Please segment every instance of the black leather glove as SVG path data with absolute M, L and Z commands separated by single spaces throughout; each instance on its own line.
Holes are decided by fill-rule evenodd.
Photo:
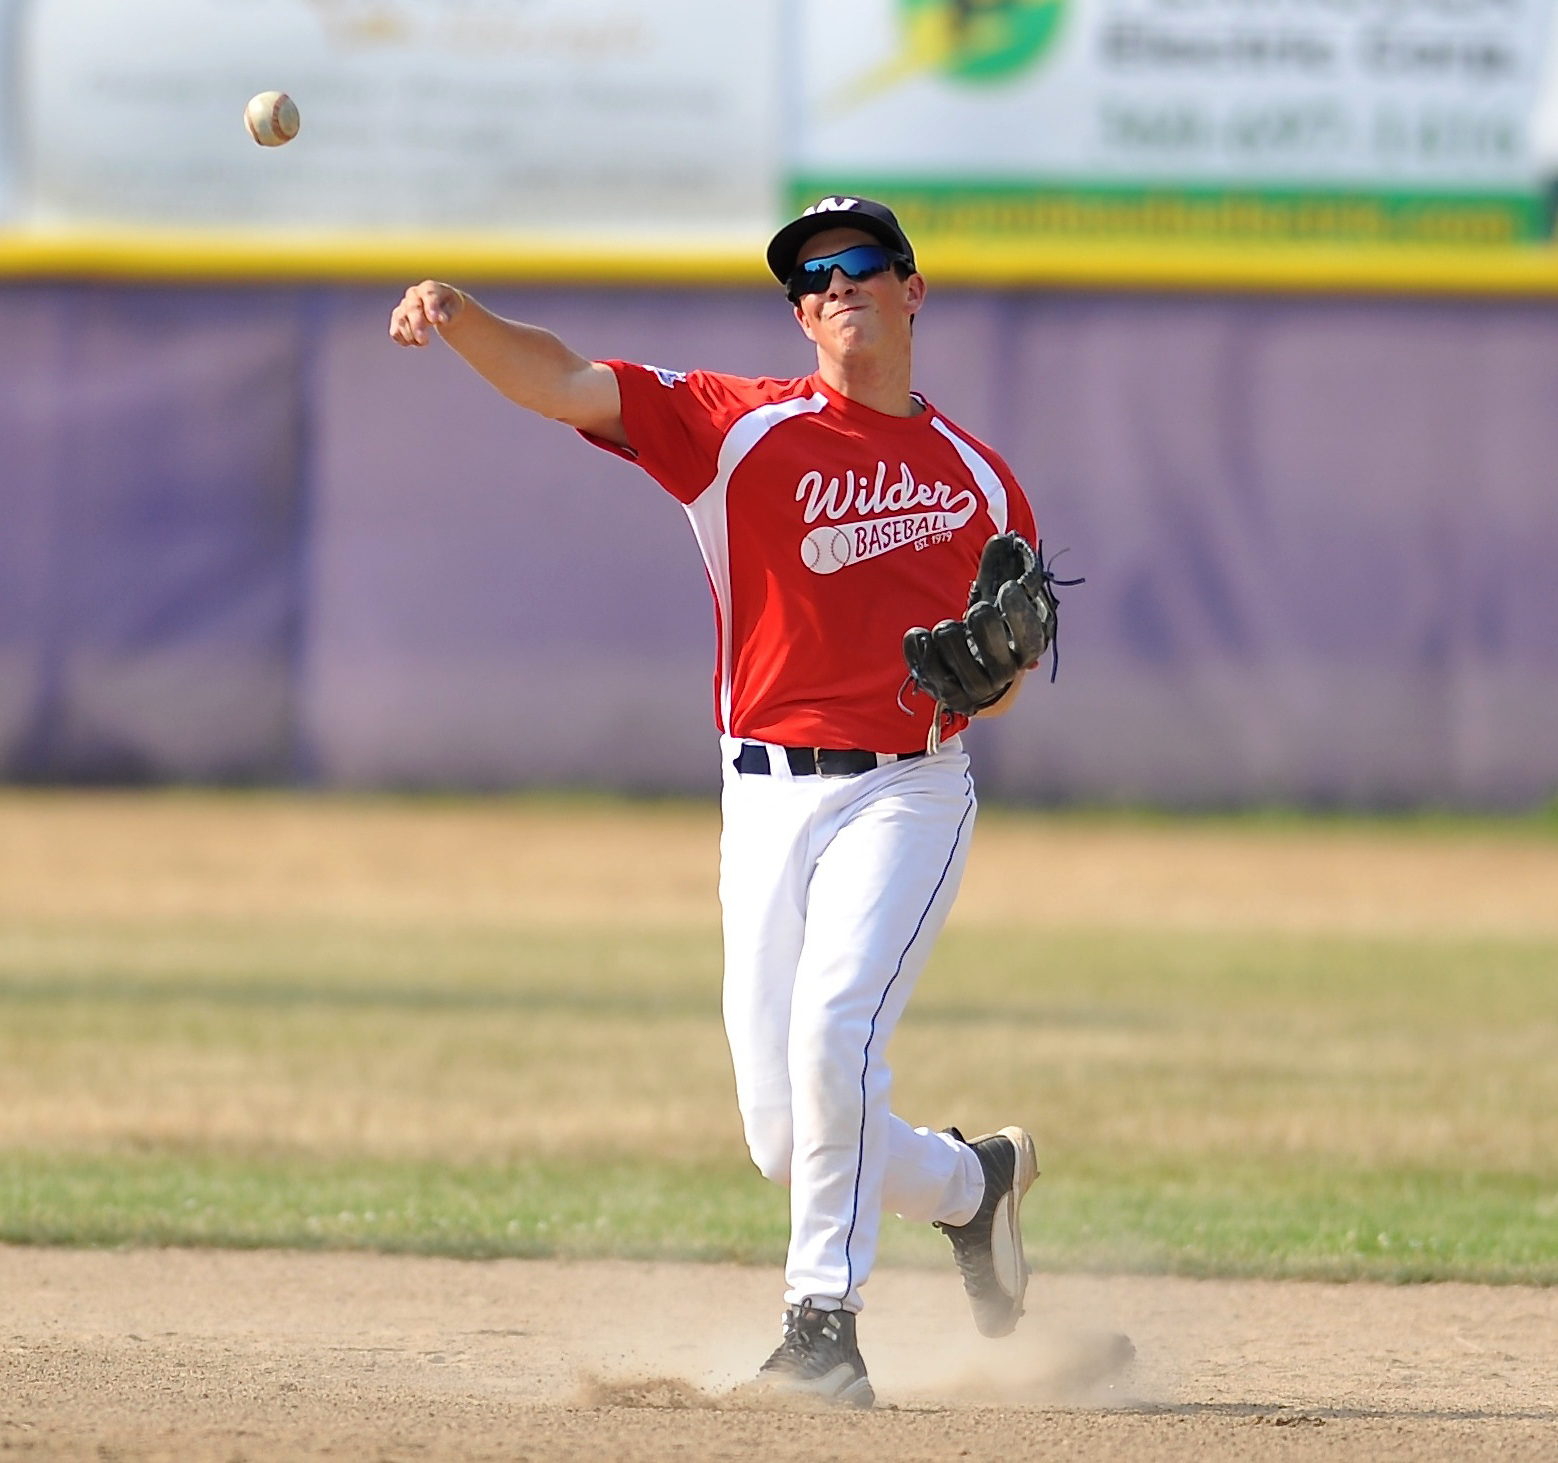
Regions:
M 967 717 L 996 703 L 1009 690 L 1019 671 L 1036 663 L 1054 641 L 1058 606 L 1041 559 L 1019 534 L 1009 532 L 990 537 L 984 547 L 964 618 L 941 621 L 934 629 L 912 627 L 904 637 L 904 656 L 912 680 L 944 709 Z

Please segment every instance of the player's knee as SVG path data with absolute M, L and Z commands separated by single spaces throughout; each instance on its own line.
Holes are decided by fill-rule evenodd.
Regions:
M 793 1148 L 793 1132 L 788 1113 L 774 1113 L 748 1116 L 743 1123 L 751 1160 L 765 1179 L 787 1187 L 790 1183 Z
M 888 1069 L 879 1052 L 873 1048 L 869 1023 L 863 1020 L 858 1022 L 839 1021 L 832 1030 L 819 1029 L 814 1039 L 803 1044 L 802 1055 L 792 1059 L 791 1079 L 797 1088 L 816 1095 L 830 1110 L 857 1105 L 863 1083 L 872 1089 L 887 1079 Z

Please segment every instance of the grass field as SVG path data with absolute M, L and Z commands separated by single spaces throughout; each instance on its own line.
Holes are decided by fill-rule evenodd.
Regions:
M 271 795 L 11 793 L 0 796 L 0 1239 L 23 1242 L 363 1246 L 463 1255 L 541 1254 L 778 1258 L 786 1203 L 745 1162 L 719 1019 L 714 807 L 548 799 L 356 800 Z M 1031 1253 L 1040 1266 L 1403 1279 L 1558 1281 L 1558 823 L 1223 820 L 1056 816 L 985 810 L 961 902 L 893 1047 L 898 1110 L 914 1121 L 974 1129 L 1020 1120 L 1037 1133 L 1045 1174 L 1030 1212 Z M 943 1257 L 939 1235 L 890 1223 L 889 1258 Z

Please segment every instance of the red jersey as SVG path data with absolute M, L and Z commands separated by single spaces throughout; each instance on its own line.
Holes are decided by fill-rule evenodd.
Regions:
M 717 723 L 730 736 L 781 744 L 901 753 L 923 749 L 934 709 L 929 696 L 907 690 L 901 639 L 908 628 L 963 615 L 983 545 L 991 534 L 1011 529 L 1036 542 L 1032 510 L 1004 460 L 929 406 L 909 419 L 886 415 L 841 396 L 815 375 L 798 380 L 750 379 L 702 371 L 681 373 L 610 360 L 618 380 L 628 451 L 590 436 L 588 440 L 635 461 L 681 502 L 691 521 L 714 594 L 718 643 L 715 689 Z

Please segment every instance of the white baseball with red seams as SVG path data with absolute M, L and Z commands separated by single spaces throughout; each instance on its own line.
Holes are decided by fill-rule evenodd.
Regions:
M 892 1115 L 885 1049 L 958 890 L 977 807 L 956 720 L 935 755 L 923 755 L 934 707 L 926 696 L 904 694 L 903 632 L 963 614 L 985 540 L 1009 528 L 1036 542 L 1032 511 L 1005 462 L 918 397 L 912 417 L 888 416 L 838 394 L 817 375 L 793 381 L 678 372 L 613 361 L 628 449 L 589 439 L 639 464 L 682 503 L 699 544 L 716 604 L 715 699 L 724 773 L 720 892 L 725 944 L 724 1012 L 746 1141 L 760 1171 L 791 1188 L 792 1235 L 786 1270 L 788 1300 L 859 1310 L 884 1208 L 918 1220 L 965 1224 L 977 1209 L 985 1184 L 977 1156 L 963 1143 Z M 797 773 L 785 748 L 833 748 L 879 754 L 876 767 L 845 777 Z
M 286 93 L 278 91 L 265 91 L 251 98 L 245 109 L 244 117 L 246 129 L 257 144 L 267 147 L 280 147 L 296 137 L 300 129 L 300 116 L 295 103 Z

